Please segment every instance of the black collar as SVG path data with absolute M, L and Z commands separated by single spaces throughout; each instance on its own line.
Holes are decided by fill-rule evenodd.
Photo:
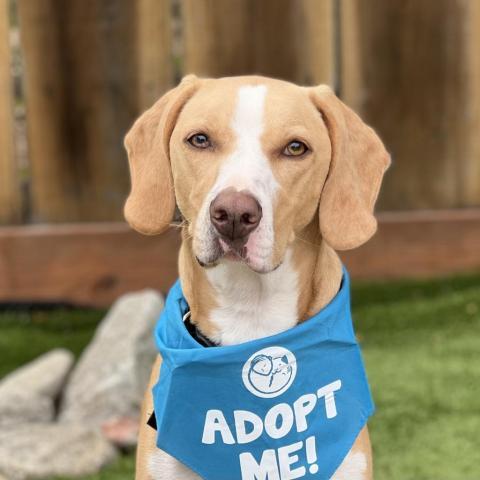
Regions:
M 218 344 L 214 342 L 204 335 L 198 328 L 195 324 L 191 322 L 191 313 L 189 310 L 183 317 L 184 324 L 187 330 L 194 339 L 200 344 L 205 347 L 211 347 L 218 346 Z

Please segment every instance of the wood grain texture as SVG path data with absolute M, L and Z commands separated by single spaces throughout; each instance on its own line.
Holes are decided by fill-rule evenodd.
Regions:
M 19 222 L 21 218 L 21 205 L 19 181 L 14 149 L 14 127 L 13 104 L 13 96 L 12 81 L 10 73 L 10 65 L 11 59 L 9 37 L 9 29 L 8 0 L 0 0 L 0 224 L 13 223 Z
M 379 204 L 381 209 L 438 208 L 472 206 L 480 206 L 480 113 L 480 77 L 478 48 L 480 25 L 480 2 L 456 0 L 352 0 L 341 2 L 341 97 L 378 131 L 393 156 L 393 165 L 385 180 Z
M 59 301 L 87 305 L 106 306 L 123 293 L 148 287 L 166 292 L 177 277 L 177 258 L 180 241 L 179 231 L 173 229 L 159 236 L 145 237 L 133 232 L 123 223 L 20 227 L 3 227 L 0 233 L 0 302 L 25 301 Z M 414 277 L 429 277 L 463 272 L 480 271 L 480 209 L 469 210 L 383 213 L 379 215 L 379 231 L 373 239 L 359 249 L 341 254 L 353 278 L 372 279 L 384 279 Z
M 379 221 L 379 230 L 372 240 L 356 250 L 341 253 L 341 256 L 354 278 L 371 279 L 381 279 L 433 277 L 457 273 L 480 272 L 480 209 L 420 211 L 404 212 L 385 212 L 377 214 Z
M 26 85 L 30 152 L 32 171 L 32 208 L 34 221 L 50 222 L 121 219 L 123 203 L 129 188 L 129 179 L 126 155 L 123 146 L 123 137 L 139 113 L 153 103 L 173 82 L 169 38 L 169 0 L 154 1 L 150 0 L 60 0 L 19 0 L 19 13 L 26 68 Z
M 177 256 L 180 242 L 178 232 L 173 229 L 158 237 L 146 237 L 134 232 L 122 223 L 99 223 L 49 226 L 6 227 L 0 230 L 0 302 L 13 301 L 71 302 L 82 305 L 106 306 L 123 293 L 150 287 L 166 292 L 177 276 Z
M 164 93 L 174 85 L 174 75 L 172 47 L 171 4 L 170 0 L 136 0 L 136 27 L 137 31 L 136 46 L 138 85 L 138 108 L 142 111 L 148 108 Z
M 214 77 L 249 74 L 260 74 L 306 84 L 312 84 L 333 81 L 333 0 L 261 0 L 182 0 L 184 28 L 185 72 Z
M 303 85 L 310 85 L 327 84 L 336 89 L 338 82 L 338 68 L 336 54 L 337 47 L 336 40 L 336 0 L 301 0 L 296 2 L 299 12 L 295 15 L 294 23 L 296 46 L 296 54 L 299 60 L 298 71 L 293 80 Z
M 26 85 L 30 156 L 32 171 L 32 208 L 34 221 L 53 221 L 100 220 L 121 218 L 121 207 L 128 188 L 128 176 L 126 158 L 122 144 L 122 137 L 137 114 L 134 57 L 134 9 L 131 1 L 83 0 L 57 1 L 52 0 L 19 0 L 19 12 L 22 41 L 26 66 Z
M 462 172 L 463 189 L 462 190 L 462 199 L 465 204 L 470 205 L 480 205 L 480 141 L 479 137 L 480 125 L 480 56 L 479 52 L 480 40 L 480 2 L 476 1 L 468 2 L 468 7 L 469 11 L 466 20 L 465 32 L 467 39 L 465 51 L 463 52 L 465 64 L 468 66 L 469 72 L 467 80 L 468 85 L 467 88 L 469 100 L 465 117 L 466 121 L 466 135 L 470 140 L 467 145 L 467 151 Z

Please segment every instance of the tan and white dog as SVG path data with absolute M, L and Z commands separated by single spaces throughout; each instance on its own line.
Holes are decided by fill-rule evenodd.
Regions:
M 341 263 L 335 251 L 359 247 L 377 231 L 373 210 L 383 175 L 390 162 L 389 157 L 377 135 L 326 86 L 308 88 L 277 80 L 255 76 L 208 79 L 187 76 L 138 119 L 126 138 L 133 187 L 125 207 L 126 218 L 132 227 L 145 234 L 159 234 L 171 224 L 177 204 L 183 218 L 183 239 L 179 260 L 179 272 L 184 293 L 191 311 L 191 320 L 204 336 L 220 345 L 231 345 L 279 333 L 312 316 L 328 303 L 338 292 L 342 276 Z M 144 402 L 137 458 L 137 479 L 172 480 L 198 479 L 197 475 L 155 446 L 156 432 L 145 424 L 153 409 L 151 389 L 158 378 L 161 359 L 157 358 Z M 372 462 L 368 432 L 365 426 L 333 478 L 337 480 L 366 480 L 372 478 Z

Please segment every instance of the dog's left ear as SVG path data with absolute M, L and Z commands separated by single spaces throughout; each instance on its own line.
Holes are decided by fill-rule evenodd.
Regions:
M 158 234 L 167 229 L 173 218 L 175 209 L 175 200 L 170 163 L 169 144 L 172 133 L 181 110 L 186 103 L 193 95 L 198 87 L 199 79 L 193 75 L 187 75 L 178 86 L 165 94 L 148 110 L 142 114 L 132 127 L 125 137 L 125 145 L 128 155 L 131 177 L 131 190 L 124 208 L 124 214 L 129 224 L 139 232 L 150 235 Z
M 374 205 L 378 195 L 383 175 L 390 163 L 390 157 L 376 133 L 369 127 L 350 109 L 338 99 L 329 87 L 322 85 L 311 89 L 311 99 L 321 113 L 329 133 L 332 151 L 330 169 L 321 195 L 319 209 L 319 223 L 322 236 L 329 245 L 336 250 L 346 250 L 358 247 L 371 238 L 376 231 L 377 223 L 373 213 Z

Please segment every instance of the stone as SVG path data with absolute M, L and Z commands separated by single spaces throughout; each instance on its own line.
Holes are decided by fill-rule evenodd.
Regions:
M 153 339 L 153 329 L 164 305 L 162 295 L 152 290 L 147 290 L 141 292 L 128 294 L 118 299 L 98 328 L 93 339 L 82 355 L 71 375 L 65 390 L 59 417 L 59 421 L 86 422 L 91 424 L 100 425 L 118 418 L 137 418 L 150 373 L 156 354 L 156 350 Z
M 50 478 L 60 476 L 83 476 L 97 472 L 103 467 L 115 459 L 117 455 L 117 451 L 103 436 L 98 429 L 84 425 L 63 423 L 40 424 L 35 423 L 21 425 L 0 431 L 0 478 L 4 477 L 10 480 L 22 480 Z
M 133 450 L 137 443 L 139 431 L 139 418 L 120 417 L 106 422 L 102 424 L 101 429 L 104 436 L 107 439 L 115 446 L 124 451 Z
M 0 431 L 12 425 L 29 422 L 47 422 L 53 420 L 55 413 L 55 404 L 63 387 L 74 360 L 73 353 L 63 349 L 55 349 L 39 357 L 35 360 L 9 374 L 0 381 Z

